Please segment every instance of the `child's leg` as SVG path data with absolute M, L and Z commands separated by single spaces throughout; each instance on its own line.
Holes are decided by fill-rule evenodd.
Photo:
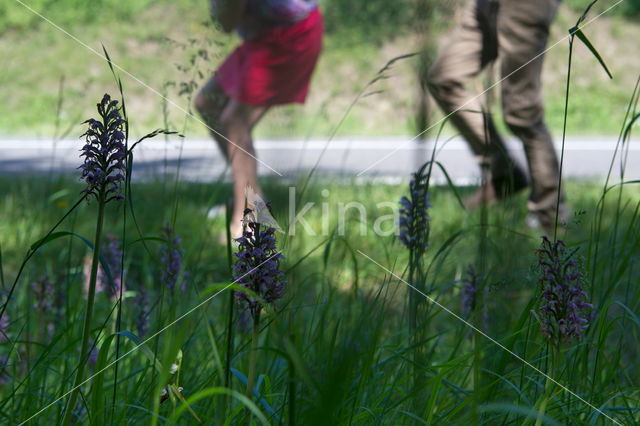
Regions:
M 221 125 L 220 119 L 225 108 L 229 103 L 229 98 L 220 87 L 213 77 L 199 90 L 194 101 L 195 106 L 200 115 L 208 127 L 212 136 L 216 141 L 221 151 L 227 160 L 229 160 L 228 147 L 228 141 L 222 135 L 224 135 L 224 130 Z
M 243 219 L 245 193 L 246 187 L 252 187 L 260 196 L 262 192 L 257 179 L 257 165 L 251 132 L 253 128 L 270 107 L 266 106 L 254 106 L 243 104 L 230 99 L 220 117 L 223 133 L 230 141 L 227 145 L 229 159 L 231 166 L 234 189 L 234 207 L 231 219 L 231 225 L 232 237 L 240 236 L 242 217 Z

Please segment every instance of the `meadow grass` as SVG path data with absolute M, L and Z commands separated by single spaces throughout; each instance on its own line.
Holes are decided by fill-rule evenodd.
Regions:
M 543 392 L 544 376 L 480 336 L 478 342 L 483 361 L 481 389 L 472 385 L 472 330 L 440 307 L 430 303 L 429 331 L 424 342 L 423 389 L 414 390 L 406 309 L 407 286 L 397 277 L 405 277 L 408 255 L 393 235 L 381 239 L 372 232 L 372 217 L 365 223 L 366 235 L 361 235 L 360 218 L 354 209 L 348 216 L 344 236 L 337 234 L 337 222 L 329 222 L 330 236 L 322 236 L 323 207 L 335 212 L 345 200 L 361 201 L 374 213 L 378 202 L 397 200 L 406 190 L 400 185 L 351 185 L 330 183 L 309 186 L 306 199 L 318 203 L 305 217 L 318 236 L 299 231 L 295 237 L 281 237 L 288 281 L 286 298 L 267 316 L 260 336 L 256 406 L 272 424 L 296 420 L 295 424 L 462 423 L 474 420 L 484 424 L 521 423 L 528 416 L 535 419 L 535 404 Z M 584 340 L 570 349 L 569 361 L 555 379 L 624 425 L 637 422 L 638 294 L 634 284 L 639 275 L 637 259 L 638 190 L 630 187 L 622 193 L 622 210 L 611 216 L 619 202 L 614 198 L 605 203 L 600 233 L 593 235 L 601 187 L 598 183 L 568 182 L 568 202 L 577 213 L 563 238 L 591 266 L 588 289 L 598 313 Z M 127 271 L 122 316 L 122 352 L 134 349 L 141 310 L 138 296 L 142 289 L 148 293 L 149 333 L 159 329 L 230 282 L 226 251 L 216 240 L 225 220 L 206 217 L 210 206 L 225 202 L 230 190 L 225 184 L 180 183 L 176 193 L 164 182 L 135 183 L 132 199 L 139 230 L 131 220 L 127 221 L 124 264 Z M 75 364 L 85 297 L 83 265 L 91 250 L 82 240 L 71 237 L 44 245 L 29 262 L 8 310 L 9 322 L 2 350 L 4 364 L 1 413 L 7 422 L 16 425 L 68 389 Z M 226 296 L 219 295 L 119 362 L 119 383 L 113 384 L 113 366 L 83 388 L 82 398 L 87 408 L 76 411 L 84 423 L 140 424 L 155 418 L 163 424 L 183 406 L 177 398 L 158 405 L 162 385 L 171 376 L 165 370 L 181 351 L 178 385 L 187 400 L 204 391 L 189 407 L 206 424 L 228 422 L 244 422 L 245 410 L 239 395 L 223 398 L 224 366 Z M 520 197 L 488 211 L 486 270 L 483 278 L 489 288 L 481 303 L 486 306 L 486 333 L 542 371 L 546 371 L 547 346 L 529 309 L 534 309 L 539 272 L 534 268 L 539 238 L 522 224 L 524 199 Z M 426 253 L 429 297 L 461 316 L 461 293 L 465 268 L 476 260 L 480 237 L 480 212 L 465 212 L 447 187 L 432 187 L 430 245 Z M 77 197 L 82 186 L 68 177 L 54 181 L 35 177 L 0 180 L 2 190 L 0 235 L 5 290 L 25 250 L 46 231 Z M 161 227 L 172 218 L 176 201 L 180 204 L 174 227 L 183 240 L 186 289 L 170 297 L 161 279 Z M 545 411 L 550 424 L 607 424 L 611 422 L 570 394 L 558 391 Z M 90 373 L 113 361 L 114 299 L 104 292 L 97 295 L 94 335 L 101 352 Z M 235 330 L 229 389 L 242 394 L 246 381 L 250 333 Z M 91 216 L 97 206 L 83 203 L 59 228 L 87 236 L 92 234 Z M 30 283 L 45 275 L 55 283 L 54 306 L 47 312 L 38 311 Z M 266 186 L 277 220 L 286 224 L 288 192 L 274 181 Z M 122 230 L 121 206 L 107 208 L 106 230 Z M 43 425 L 62 411 L 62 400 L 32 422 Z M 181 413 L 179 424 L 198 423 L 188 411 Z M 297 394 L 293 412 L 288 409 L 293 389 Z M 388 268 L 390 273 L 373 264 L 361 252 Z M 109 409 L 115 386 L 115 410 Z M 321 189 L 330 189 L 330 197 L 322 196 Z M 590 248 L 598 243 L 597 259 Z

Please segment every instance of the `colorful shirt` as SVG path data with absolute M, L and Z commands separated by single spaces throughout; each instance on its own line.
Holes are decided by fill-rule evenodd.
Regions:
M 248 0 L 243 22 L 238 31 L 241 37 L 248 39 L 256 37 L 270 29 L 279 26 L 285 26 L 293 24 L 302 20 L 308 16 L 317 6 L 316 0 Z

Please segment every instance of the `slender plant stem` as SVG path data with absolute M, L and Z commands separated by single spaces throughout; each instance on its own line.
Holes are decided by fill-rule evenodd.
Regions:
M 259 310 L 254 317 L 252 335 L 252 340 L 250 356 L 249 363 L 249 367 L 247 385 L 245 395 L 247 398 L 252 399 L 253 387 L 254 389 L 256 378 L 257 350 L 260 328 L 259 330 L 260 314 Z M 249 425 L 251 421 L 251 414 L 249 411 L 246 424 Z
M 288 364 L 289 368 L 288 375 L 288 390 L 289 394 L 288 401 L 289 399 L 288 410 L 288 424 L 292 426 L 296 424 L 295 420 L 296 418 L 296 404 L 297 390 L 296 373 L 295 366 L 293 361 L 289 360 Z M 291 332 L 290 337 L 292 344 L 295 344 L 295 334 Z
M 547 406 L 552 396 L 554 389 L 554 382 L 550 377 L 558 377 L 558 368 L 560 367 L 558 362 L 560 354 L 560 347 L 555 343 L 551 351 L 550 364 L 545 382 L 545 387 L 541 403 L 539 408 L 535 426 L 541 426 L 543 423 L 543 419 L 545 415 Z
M 481 319 L 480 310 L 484 308 L 484 300 L 480 303 L 480 299 L 484 293 L 488 246 L 488 237 L 489 215 L 488 206 L 483 202 L 480 212 L 480 221 L 478 251 L 477 260 L 479 278 L 476 287 L 475 303 L 472 312 L 472 319 L 481 327 Z M 473 353 L 472 379 L 473 383 L 472 416 L 472 424 L 476 425 L 480 424 L 480 415 L 478 411 L 478 407 L 483 395 L 481 394 L 482 384 L 482 371 L 483 365 L 482 358 L 481 347 L 477 333 L 474 331 L 471 337 L 471 341 Z M 481 187 L 482 191 L 487 191 L 487 189 L 492 183 L 491 179 L 492 175 L 490 163 L 484 162 L 481 165 Z M 487 105 L 487 113 L 483 113 L 483 119 L 485 135 L 486 140 L 489 141 L 490 137 L 489 123 L 490 113 L 488 109 L 490 105 Z M 490 156 L 487 150 L 484 155 Z M 488 143 L 485 146 L 488 151 Z
M 567 81 L 565 91 L 565 99 L 563 123 L 562 139 L 561 154 L 559 164 L 558 189 L 558 193 L 556 201 L 556 211 L 554 223 L 554 235 L 553 242 L 557 241 L 557 237 L 559 212 L 562 196 L 562 178 L 564 161 L 566 134 L 570 87 L 571 72 L 572 66 L 572 56 L 574 36 L 573 33 L 569 39 L 568 69 L 567 70 Z
M 87 305 L 83 328 L 82 342 L 80 354 L 80 359 L 72 392 L 67 406 L 62 424 L 66 426 L 70 424 L 74 408 L 77 401 L 80 386 L 82 382 L 84 373 L 84 367 L 88 357 L 87 351 L 93 313 L 97 277 L 100 253 L 100 248 L 104 218 L 105 202 L 104 190 L 99 192 L 98 201 L 98 213 L 94 243 L 93 257 L 91 271 L 89 287 L 89 292 L 87 298 Z
M 290 359 L 288 361 L 288 424 L 292 426 L 296 425 L 296 402 L 297 392 L 296 371 L 294 362 Z M 290 309 L 288 318 L 289 330 L 289 340 L 294 347 L 296 342 L 296 337 L 294 325 L 294 309 Z M 291 294 L 292 292 L 291 300 L 296 300 L 296 286 L 291 286 Z M 295 273 L 292 273 L 290 282 L 294 282 Z
M 416 319 L 416 301 L 415 290 L 408 288 L 409 296 L 409 320 L 410 340 L 410 344 L 415 343 Z M 409 281 L 411 285 L 415 286 L 415 261 L 414 250 L 410 250 L 409 273 Z
M 250 352 L 249 369 L 247 385 L 245 395 L 251 399 L 252 395 L 252 391 L 255 384 L 256 369 L 257 357 L 257 349 L 259 336 L 259 332 L 260 312 L 258 311 L 255 316 L 253 324 L 252 337 L 251 354 Z
M 417 298 L 414 289 L 408 287 L 409 297 L 409 347 L 412 348 L 413 390 L 413 405 L 415 409 L 419 399 L 417 394 L 419 383 L 418 378 L 418 357 L 416 343 L 417 345 L 417 338 L 416 334 L 417 330 Z M 409 283 L 414 286 L 416 285 L 415 275 L 416 263 L 415 249 L 410 249 L 409 272 Z
M 226 346 L 226 350 L 224 374 L 224 387 L 230 390 L 231 376 L 231 359 L 233 355 L 234 331 L 234 313 L 235 299 L 234 292 L 230 290 L 228 298 L 228 308 Z M 227 244 L 227 260 L 229 270 L 231 274 L 233 261 L 232 254 L 232 240 L 230 228 L 232 203 L 227 201 L 225 212 L 225 224 Z M 228 397 L 225 393 L 224 400 L 223 415 L 227 408 Z
M 114 372 L 114 380 L 112 397 L 111 416 L 112 423 L 115 416 L 116 395 L 117 397 L 118 369 L 119 365 L 118 360 L 120 356 L 120 344 L 121 346 L 120 336 L 122 320 L 122 311 L 123 289 L 125 285 L 124 266 L 124 261 L 125 251 L 123 250 L 120 261 L 120 284 L 118 290 L 117 315 L 116 322 L 116 358 Z M 123 218 L 122 237 L 121 239 L 123 248 L 126 248 L 126 203 L 123 207 Z M 130 196 L 129 192 L 126 196 Z

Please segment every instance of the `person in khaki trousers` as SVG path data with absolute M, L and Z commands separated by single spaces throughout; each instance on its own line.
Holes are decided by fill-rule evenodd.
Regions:
M 465 86 L 495 59 L 499 59 L 502 112 L 507 126 L 523 142 L 530 174 L 531 193 L 528 205 L 530 213 L 528 220 L 532 225 L 540 224 L 547 233 L 552 234 L 556 215 L 559 186 L 559 166 L 551 135 L 544 121 L 541 74 L 550 25 L 557 11 L 558 0 L 472 0 L 463 11 L 462 22 L 439 54 L 428 74 L 427 81 L 431 94 L 446 114 L 456 111 L 449 119 L 468 142 L 482 169 L 486 184 L 467 200 L 468 207 L 473 208 L 483 204 L 491 204 L 527 187 L 526 175 L 509 156 L 489 114 L 484 110 L 477 94 L 469 92 Z M 559 219 L 563 219 L 565 207 L 561 200 Z

